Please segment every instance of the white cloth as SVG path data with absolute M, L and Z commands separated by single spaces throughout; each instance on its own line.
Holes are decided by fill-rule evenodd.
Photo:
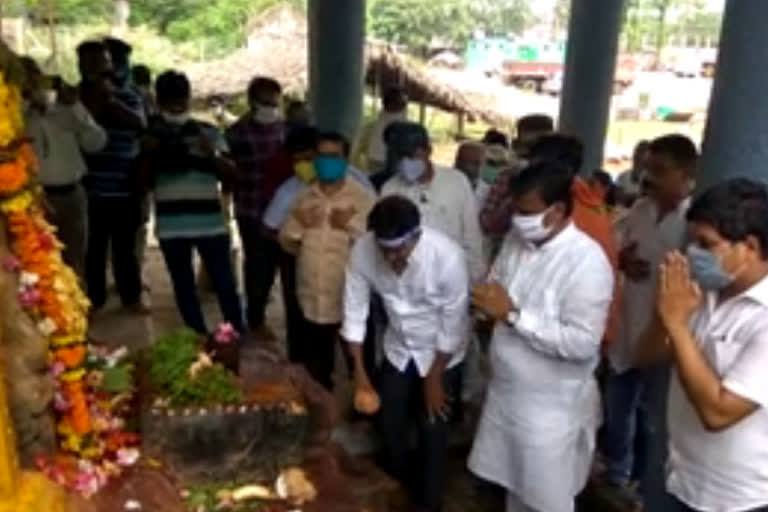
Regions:
M 642 174 L 636 179 L 633 178 L 633 170 L 630 169 L 620 174 L 616 180 L 616 185 L 626 193 L 634 195 L 640 195 L 642 191 Z
M 382 189 L 381 196 L 401 195 L 416 203 L 421 213 L 423 225 L 436 229 L 451 238 L 464 249 L 472 281 L 477 282 L 483 279 L 487 270 L 484 256 L 483 241 L 480 228 L 478 211 L 475 195 L 468 180 L 464 174 L 453 168 L 435 166 L 433 179 L 426 183 L 408 183 L 397 174 L 386 182 Z
M 716 294 L 709 294 L 691 321 L 692 332 L 703 354 L 726 388 L 731 392 L 759 405 L 757 410 L 731 427 L 718 432 L 710 432 L 705 429 L 681 385 L 677 373 L 673 374 L 668 405 L 668 421 L 670 448 L 667 485 L 669 492 L 694 509 L 704 512 L 739 512 L 768 506 L 768 390 L 768 277 L 742 295 L 729 299 L 718 306 Z
M 370 133 L 369 145 L 367 149 L 368 170 L 370 171 L 375 168 L 379 168 L 386 162 L 387 152 L 387 146 L 384 140 L 384 133 L 387 127 L 394 122 L 407 120 L 405 111 L 401 112 L 393 113 L 382 111 L 379 116 L 369 127 Z
M 609 352 L 609 359 L 614 370 L 620 374 L 633 367 L 633 359 L 637 343 L 654 316 L 658 278 L 658 269 L 665 255 L 670 251 L 683 248 L 686 232 L 686 223 L 685 216 L 691 201 L 685 199 L 677 209 L 665 215 L 662 220 L 658 222 L 659 210 L 657 204 L 651 198 L 641 198 L 622 221 L 618 236 L 622 248 L 636 243 L 636 255 L 649 262 L 650 272 L 648 279 L 640 282 L 625 278 L 622 283 L 621 314 L 616 339 Z
M 42 186 L 64 186 L 78 183 L 86 172 L 86 166 L 81 151 L 91 153 L 100 151 L 107 144 L 107 134 L 96 122 L 85 108 L 78 102 L 71 106 L 53 105 L 45 113 L 29 106 L 25 112 L 28 133 L 33 140 L 33 147 L 40 166 L 39 179 Z
M 381 255 L 372 233 L 367 233 L 357 241 L 352 251 L 346 272 L 344 299 L 344 316 L 341 336 L 350 343 L 362 343 L 366 333 L 366 325 L 372 291 L 380 295 L 389 319 L 383 341 L 385 357 L 401 372 L 405 370 L 410 360 L 414 361 L 421 377 L 427 374 L 438 351 L 453 355 L 448 367 L 454 367 L 463 360 L 466 350 L 466 335 L 469 324 L 469 283 L 463 251 L 449 238 L 431 228 L 423 227 L 421 235 L 402 274 L 398 275 L 391 269 Z
M 307 187 L 307 184 L 297 177 L 293 176 L 284 182 L 277 190 L 264 213 L 262 219 L 263 223 L 269 228 L 273 230 L 278 231 L 286 220 L 294 203 L 299 193 Z M 348 170 L 349 176 L 365 188 L 375 194 L 375 189 L 366 175 L 354 167 L 350 166 Z
M 598 363 L 601 342 L 613 293 L 613 272 L 602 248 L 588 236 L 571 224 L 553 239 L 538 249 L 528 245 L 513 233 L 508 235 L 488 278 L 506 288 L 520 315 L 514 326 L 503 323 L 496 326 L 491 346 L 491 379 L 488 393 L 469 462 L 469 468 L 480 477 L 505 487 L 528 507 L 545 512 L 572 512 L 575 496 L 585 485 L 593 455 L 596 431 L 599 423 L 599 396 L 593 373 Z

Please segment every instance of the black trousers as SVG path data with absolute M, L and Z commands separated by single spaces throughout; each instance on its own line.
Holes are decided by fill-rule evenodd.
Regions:
M 238 224 L 241 237 L 244 255 L 243 262 L 243 271 L 247 301 L 247 319 L 249 327 L 253 329 L 260 327 L 264 324 L 266 309 L 277 272 L 281 250 L 277 241 L 271 238 L 264 233 L 260 219 L 255 220 L 243 217 L 238 217 Z
M 89 299 L 95 308 L 102 307 L 106 301 L 106 263 L 108 249 L 111 245 L 112 266 L 116 288 L 124 305 L 131 305 L 139 302 L 141 291 L 141 280 L 139 263 L 136 257 L 136 242 L 141 216 L 141 204 L 139 199 L 134 197 L 112 197 L 90 196 L 88 200 L 88 240 L 86 258 L 86 280 Z
M 292 255 L 281 250 L 281 254 L 279 260 L 279 268 L 282 287 L 282 296 L 285 314 L 287 345 L 288 356 L 290 361 L 296 362 L 298 357 L 300 357 L 300 345 L 303 334 L 302 330 L 304 320 L 298 300 L 296 289 L 296 258 Z
M 303 364 L 313 378 L 329 390 L 333 390 L 333 376 L 337 342 L 340 324 L 318 324 L 304 319 L 302 330 L 302 341 L 294 349 L 294 357 L 293 362 Z
M 439 418 L 429 421 L 424 400 L 424 380 L 419 374 L 412 360 L 403 373 L 386 360 L 382 364 L 378 383 L 381 405 L 379 419 L 383 449 L 383 461 L 385 469 L 395 478 L 402 482 L 410 491 L 411 498 L 415 505 L 435 512 L 441 510 L 447 452 L 449 423 Z M 455 403 L 459 398 L 460 365 L 445 372 L 443 380 L 446 392 Z M 408 441 L 414 427 L 417 433 L 416 457 L 412 457 Z

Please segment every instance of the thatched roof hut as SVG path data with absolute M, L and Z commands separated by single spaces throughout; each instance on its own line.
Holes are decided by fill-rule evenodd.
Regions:
M 269 11 L 254 24 L 255 29 L 248 39 L 248 47 L 221 59 L 191 65 L 186 70 L 191 78 L 196 97 L 208 97 L 214 95 L 232 96 L 243 92 L 252 78 L 258 75 L 271 76 L 278 80 L 289 93 L 300 96 L 305 94 L 308 87 L 308 56 L 306 20 L 303 15 L 300 23 L 286 23 L 286 13 Z M 394 85 L 402 85 L 407 91 L 411 100 L 446 111 L 463 115 L 470 119 L 481 119 L 492 124 L 505 124 L 508 120 L 503 115 L 477 107 L 458 89 L 429 75 L 418 62 L 399 52 L 389 45 L 371 41 L 367 43 L 366 60 L 366 82 L 379 88 Z M 275 19 L 279 26 L 269 26 L 268 19 Z

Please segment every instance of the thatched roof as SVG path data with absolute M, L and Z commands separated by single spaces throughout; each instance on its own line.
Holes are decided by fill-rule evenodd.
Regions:
M 290 30 L 271 30 L 263 20 L 255 24 L 258 28 L 249 38 L 249 48 L 239 50 L 225 58 L 191 65 L 186 70 L 190 77 L 196 97 L 208 97 L 214 95 L 234 96 L 245 91 L 250 80 L 257 75 L 270 76 L 280 81 L 286 91 L 295 95 L 304 95 L 308 86 L 308 56 L 306 23 L 292 24 Z M 445 111 L 464 114 L 471 120 L 481 119 L 493 124 L 503 124 L 508 121 L 504 115 L 478 108 L 458 89 L 429 75 L 418 62 L 400 53 L 387 44 L 368 42 L 366 54 L 366 79 L 368 84 L 383 87 L 401 85 L 406 88 L 410 99 Z

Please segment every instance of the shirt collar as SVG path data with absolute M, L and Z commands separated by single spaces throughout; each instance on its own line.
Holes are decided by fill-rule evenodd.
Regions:
M 748 298 L 757 302 L 765 306 L 768 306 L 768 276 L 765 277 L 742 294 L 742 296 Z

